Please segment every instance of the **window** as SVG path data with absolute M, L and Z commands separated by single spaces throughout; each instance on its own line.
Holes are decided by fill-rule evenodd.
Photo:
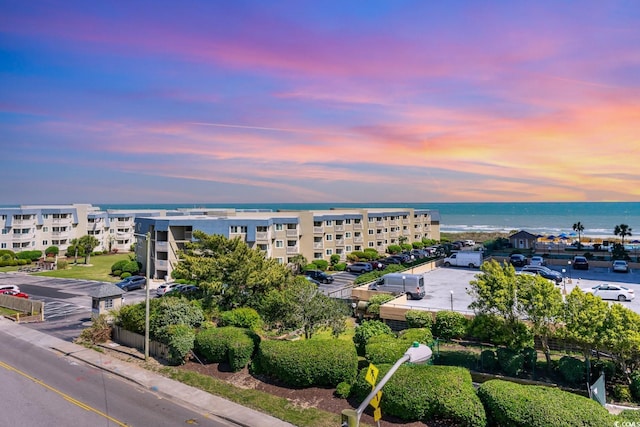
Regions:
M 288 240 L 287 242 L 287 246 L 290 247 L 296 247 L 297 243 L 297 241 L 295 240 Z
M 345 232 L 345 238 L 350 238 L 352 237 L 352 233 L 350 232 Z
M 256 228 L 256 232 L 266 232 L 268 231 L 268 227 L 264 226 L 257 226 Z
M 368 232 L 369 235 L 373 235 L 374 234 L 374 230 L 373 229 L 369 229 Z
M 333 235 L 331 234 L 327 234 L 325 237 L 326 240 L 328 241 L 332 241 L 333 239 Z
M 327 220 L 326 222 L 325 220 L 325 225 L 328 226 L 332 226 L 332 220 Z
M 105 300 L 104 301 L 104 308 L 107 309 L 112 309 L 113 307 L 113 299 L 107 299 Z
M 368 247 L 374 247 L 374 242 L 368 242 Z
M 361 223 L 361 219 L 354 219 L 354 224 L 359 224 Z
M 284 264 L 284 258 L 282 257 L 277 257 L 276 259 L 279 264 Z
M 322 253 L 320 252 L 315 252 L 314 255 L 314 259 L 322 259 L 323 257 Z
M 6 220 L 7 216 L 5 215 L 1 215 L 0 217 L 2 220 Z
M 43 232 L 48 232 L 48 227 L 44 226 L 46 227 L 43 227 Z
M 48 241 L 47 240 L 43 240 L 42 243 L 42 245 L 48 245 Z
M 2 234 L 8 234 L 8 230 L 10 229 L 7 228 L 3 228 L 2 230 Z
M 345 219 L 345 224 L 351 224 L 352 220 L 350 219 Z
M 230 226 L 230 233 L 247 233 L 247 226 Z
M 276 248 L 280 248 L 284 247 L 284 242 L 281 240 L 276 240 L 275 245 Z
M 0 246 L 2 249 L 6 249 L 7 245 L 6 243 L 1 243 Z
M 336 250 L 336 254 L 341 255 L 343 253 L 343 249 L 339 248 L 337 249 Z
M 321 227 L 322 225 L 322 221 L 314 221 L 314 222 L 313 226 L 316 227 Z
M 325 253 L 326 253 L 327 256 L 329 256 L 333 254 L 333 250 L 331 249 L 326 249 Z
M 348 252 L 352 252 L 352 246 L 348 245 L 345 246 L 345 251 Z
M 283 229 L 283 225 L 281 224 L 275 224 L 275 230 L 278 231 L 282 231 Z

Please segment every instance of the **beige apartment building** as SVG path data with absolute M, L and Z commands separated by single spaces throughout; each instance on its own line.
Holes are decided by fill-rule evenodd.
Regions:
M 252 248 L 262 250 L 267 257 L 276 259 L 282 264 L 288 263 L 295 255 L 303 255 L 307 260 L 322 259 L 329 261 L 332 255 L 338 255 L 343 261 L 350 252 L 373 248 L 383 255 L 389 245 L 420 241 L 424 238 L 440 240 L 440 219 L 438 211 L 425 209 L 401 208 L 362 208 L 358 209 L 336 209 L 313 211 L 247 211 L 230 209 L 218 210 L 201 210 L 187 209 L 183 211 L 169 212 L 164 216 L 150 217 L 135 217 L 135 235 L 150 233 L 151 277 L 162 279 L 171 277 L 171 273 L 178 260 L 178 254 L 187 242 L 191 241 L 194 229 L 210 234 L 218 234 L 230 238 L 239 238 Z M 139 261 L 146 265 L 146 245 L 144 239 L 137 239 L 136 256 Z

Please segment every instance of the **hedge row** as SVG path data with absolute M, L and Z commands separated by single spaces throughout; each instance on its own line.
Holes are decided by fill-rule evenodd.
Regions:
M 430 330 L 426 328 L 414 328 L 403 331 L 398 338 L 388 334 L 378 335 L 370 338 L 365 346 L 365 356 L 368 361 L 374 364 L 392 364 L 404 355 L 404 354 L 414 341 L 426 344 L 432 344 L 433 338 Z
M 381 410 L 385 414 L 392 415 L 402 419 L 414 421 L 418 420 L 427 421 L 435 418 L 451 420 L 462 426 L 482 427 L 487 425 L 485 411 L 473 387 L 469 371 L 464 368 L 445 366 L 415 365 L 403 364 L 382 388 Z M 371 385 L 365 381 L 366 369 L 361 370 L 352 389 L 352 394 L 358 401 L 362 401 L 371 390 Z M 377 365 L 379 371 L 378 378 L 382 378 L 388 371 L 392 365 Z
M 491 380 L 482 384 L 478 390 L 478 395 L 485 407 L 490 425 L 522 427 L 544 427 L 599 426 L 612 425 L 612 418 L 606 409 L 594 400 L 555 388 L 543 386 L 527 386 L 501 380 Z
M 261 372 L 274 376 L 289 385 L 297 387 L 322 386 L 335 386 L 342 381 L 351 382 L 357 374 L 358 360 L 354 344 L 348 341 L 333 339 L 312 339 L 299 341 L 264 341 L 260 343 L 255 366 Z
M 210 328 L 201 330 L 196 334 L 194 346 L 194 350 L 208 362 L 228 362 L 233 372 L 238 371 L 248 365 L 255 350 L 256 343 L 259 341 L 259 336 L 247 329 L 230 326 L 228 327 Z
M 12 259 L 8 260 L 2 259 L 4 260 L 0 260 L 0 267 L 13 266 L 19 266 L 26 265 L 31 263 L 31 261 L 26 259 Z

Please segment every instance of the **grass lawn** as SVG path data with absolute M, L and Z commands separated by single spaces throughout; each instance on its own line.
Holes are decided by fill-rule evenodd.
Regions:
M 117 261 L 129 259 L 129 254 L 111 254 L 105 255 L 91 256 L 89 265 L 84 265 L 84 258 L 78 258 L 78 265 L 73 265 L 73 258 L 69 258 L 69 263 L 67 268 L 63 270 L 57 270 L 35 273 L 33 275 L 52 277 L 91 280 L 111 282 L 116 282 L 120 279 L 109 275 L 111 272 L 111 266 Z

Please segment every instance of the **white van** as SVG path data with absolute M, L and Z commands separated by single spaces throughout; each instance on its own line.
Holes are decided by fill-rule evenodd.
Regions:
M 453 253 L 448 257 L 443 260 L 446 267 L 453 266 L 467 266 L 473 268 L 480 267 L 483 262 L 483 252 L 477 251 L 460 251 Z
M 394 295 L 406 294 L 407 299 L 421 299 L 425 297 L 424 275 L 396 273 L 391 273 L 383 276 L 374 283 L 369 289 L 392 292 Z

